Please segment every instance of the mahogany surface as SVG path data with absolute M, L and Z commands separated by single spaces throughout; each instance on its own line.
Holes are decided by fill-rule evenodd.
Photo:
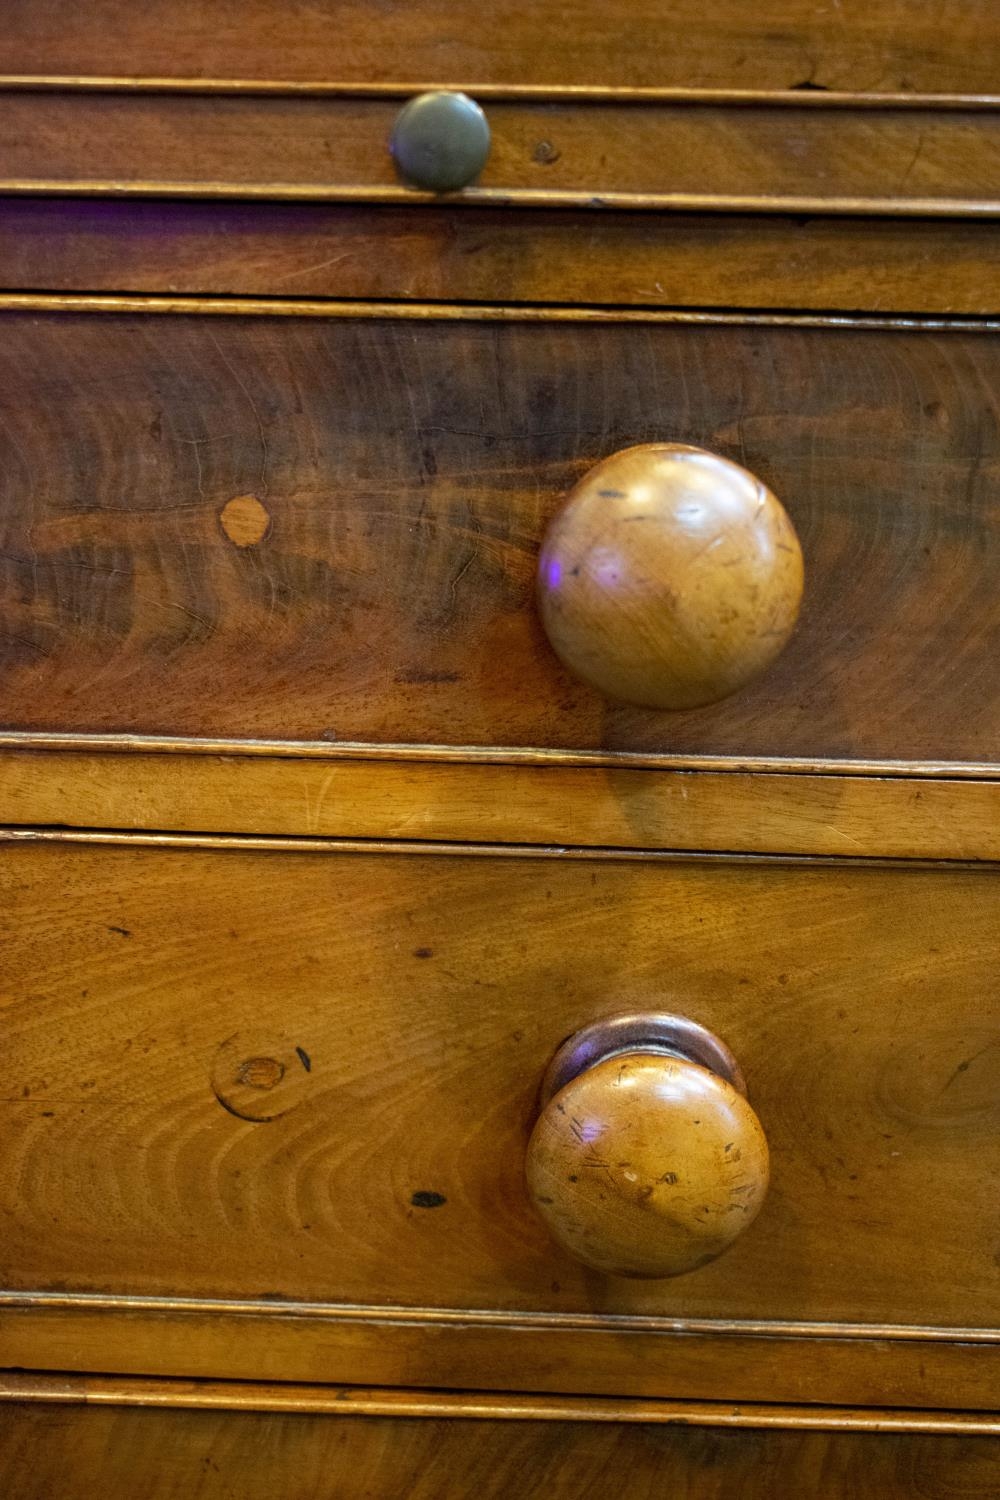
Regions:
M 997 489 L 1000 441 L 989 394 L 1000 386 L 1000 343 L 994 334 L 771 326 L 367 317 L 290 317 L 8 311 L 1 320 L 0 688 L 7 728 L 567 747 L 901 759 L 994 760 L 1000 730 Z M 633 442 L 688 441 L 744 463 L 781 498 L 801 539 L 808 580 L 800 626 L 784 654 L 757 684 L 711 708 L 676 714 L 614 706 L 562 670 L 543 635 L 533 598 L 537 548 L 567 489 L 597 460 Z M 267 512 L 260 540 L 226 531 L 227 507 L 236 497 Z
M 444 0 L 424 0 L 379 13 L 375 25 L 368 0 L 341 0 L 332 8 L 291 0 L 276 12 L 269 0 L 157 0 L 141 7 L 123 7 L 118 0 L 95 0 L 84 8 L 65 0 L 11 0 L 5 8 L 4 71 L 11 74 L 286 79 L 457 85 L 481 83 L 556 85 L 994 94 L 998 17 L 992 0 L 949 0 L 946 10 L 905 0 L 845 0 L 823 7 L 810 0 L 769 0 L 765 17 L 734 0 L 576 0 L 571 10 L 535 0 L 505 0 L 472 14 Z
M 619 304 L 668 308 L 790 308 L 880 314 L 1000 314 L 1000 240 L 990 222 L 964 220 L 669 214 L 534 209 L 529 216 L 495 208 L 381 205 L 134 199 L 127 201 L 0 196 L 5 233 L 0 239 L 0 283 L 10 290 L 212 294 L 524 303 Z
M 488 159 L 473 183 L 445 197 L 402 181 L 388 147 L 407 90 L 372 99 L 342 92 L 316 97 L 281 90 L 268 94 L 218 87 L 198 91 L 132 87 L 25 89 L 7 87 L 0 75 L 0 192 L 67 193 L 95 198 L 128 194 L 225 199 L 387 202 L 417 208 L 442 201 L 526 211 L 573 206 L 593 216 L 614 208 L 810 214 L 996 217 L 1000 122 L 996 109 L 911 107 L 841 109 L 834 119 L 807 94 L 736 107 L 723 102 L 666 100 L 498 99 L 480 95 L 492 141 Z

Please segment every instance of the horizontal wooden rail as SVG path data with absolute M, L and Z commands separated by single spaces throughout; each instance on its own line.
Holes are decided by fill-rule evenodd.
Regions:
M 0 748 L 0 824 L 67 828 L 599 847 L 762 854 L 975 861 L 1000 860 L 1000 781 L 713 771 L 623 769 L 611 766 L 472 763 L 338 758 L 294 758 L 262 755 L 89 752 Z

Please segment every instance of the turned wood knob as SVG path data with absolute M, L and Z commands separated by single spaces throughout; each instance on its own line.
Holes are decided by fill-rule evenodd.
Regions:
M 571 490 L 545 535 L 539 564 L 538 591 L 542 622 L 554 650 L 570 671 L 611 698 L 638 706 L 680 710 L 715 702 L 749 683 L 773 662 L 793 632 L 801 600 L 804 567 L 798 538 L 782 505 L 760 480 L 737 464 L 704 450 L 676 443 L 657 443 L 620 450 L 590 469 Z
M 491 135 L 487 118 L 478 104 L 464 93 L 443 90 L 424 93 L 410 100 L 397 116 L 390 143 L 390 150 L 400 175 L 414 186 L 433 192 L 457 191 L 471 184 L 484 167 L 490 151 Z
M 540 1112 L 528 1146 L 526 1173 L 529 1195 L 556 1241 L 579 1261 L 599 1271 L 629 1277 L 669 1277 L 689 1272 L 717 1257 L 753 1221 L 762 1206 L 769 1180 L 769 1154 L 763 1130 L 746 1097 L 740 1069 L 724 1044 L 695 1022 L 671 1015 L 622 1015 L 600 1021 L 573 1035 L 556 1053 L 543 1082 Z

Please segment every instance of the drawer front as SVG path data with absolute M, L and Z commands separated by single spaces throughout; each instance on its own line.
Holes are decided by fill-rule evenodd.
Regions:
M 302 298 L 392 299 L 405 286 L 409 300 L 600 305 L 614 284 L 616 304 L 641 307 L 851 310 L 878 314 L 995 315 L 1000 251 L 989 220 L 761 216 L 534 209 L 530 214 L 467 206 L 387 205 L 164 200 L 61 199 L 29 196 L 0 198 L 6 232 L 0 241 L 0 285 L 9 290 L 79 292 L 267 296 L 282 288 Z M 587 255 L 580 256 L 581 236 L 586 235 Z
M 1000 348 L 994 334 L 743 324 L 388 318 L 32 313 L 7 309 L 0 358 L 2 538 L 0 545 L 0 685 L 8 729 L 751 755 L 977 762 L 994 760 L 1000 728 L 997 491 L 1000 439 L 987 393 L 1000 382 Z M 566 490 L 598 459 L 629 445 L 670 439 L 705 447 L 748 466 L 784 503 L 802 540 L 807 576 L 799 631 L 764 677 L 712 707 L 674 713 L 617 706 L 562 668 L 544 635 L 533 598 L 540 541 Z
M 172 1395 L 157 1388 L 147 1406 L 0 1404 L 0 1482 L 20 1500 L 90 1500 L 96 1491 L 161 1500 L 222 1500 L 238 1494 L 246 1500 L 307 1500 L 331 1492 L 340 1500 L 369 1500 L 400 1496 L 429 1500 L 475 1493 L 485 1500 L 506 1500 L 512 1495 L 549 1500 L 601 1500 L 627 1476 L 627 1500 L 658 1500 L 665 1492 L 692 1500 L 771 1500 L 776 1493 L 807 1494 L 818 1500 L 933 1500 L 992 1500 L 1000 1483 L 1000 1453 L 995 1439 L 919 1433 L 786 1430 L 713 1430 L 690 1425 L 568 1420 L 457 1420 L 349 1415 L 350 1400 L 320 1416 L 295 1412 L 295 1394 L 264 1393 L 286 1411 L 254 1410 L 241 1391 L 232 1393 L 233 1409 L 150 1409 Z
M 423 126 L 436 148 L 464 139 L 473 152 L 448 184 L 467 205 L 523 210 L 576 208 L 588 214 L 615 209 L 781 214 L 979 217 L 992 212 L 1000 128 L 995 115 L 980 108 L 820 109 L 803 94 L 734 108 L 725 101 L 625 98 L 581 99 L 571 94 L 545 98 L 498 99 L 474 88 L 487 116 L 457 113 L 435 138 L 433 126 Z M 374 97 L 277 89 L 265 98 L 251 90 L 73 89 L 9 90 L 0 77 L 0 193 L 79 193 L 92 198 L 195 198 L 390 203 L 405 209 L 442 202 L 430 189 L 446 184 L 420 174 L 428 152 L 406 153 L 406 122 L 395 128 L 410 89 Z M 597 301 L 618 300 L 604 285 Z
M 536 1330 L 547 1362 L 536 1389 L 647 1389 L 686 1382 L 684 1350 L 669 1372 L 628 1359 L 605 1318 L 617 1314 L 634 1333 L 661 1338 L 692 1319 L 705 1336 L 807 1322 L 847 1336 L 899 1326 L 968 1327 L 983 1358 L 1000 1318 L 996 1210 L 1000 1149 L 1000 1036 L 994 1004 L 999 933 L 993 873 L 617 859 L 309 853 L 25 843 L 2 847 L 5 1095 L 0 1142 L 1 1283 L 15 1305 L 23 1295 L 227 1299 L 278 1312 L 284 1302 L 471 1312 L 510 1378 Z M 609 1012 L 666 1009 L 706 1025 L 734 1049 L 771 1147 L 772 1187 L 759 1218 L 718 1261 L 678 1280 L 632 1281 L 590 1273 L 551 1243 L 524 1190 L 524 1155 L 545 1067 L 563 1037 Z M 186 1344 L 153 1334 L 149 1347 L 181 1349 L 179 1373 L 232 1373 L 235 1332 L 220 1332 L 230 1302 L 199 1314 Z M 729 1397 L 798 1399 L 778 1352 L 745 1375 L 738 1342 L 723 1340 L 712 1369 Z M 358 1349 L 301 1377 L 412 1383 L 421 1365 L 421 1312 L 414 1313 L 409 1365 L 372 1375 Z M 252 1373 L 281 1374 L 289 1329 L 275 1331 Z M 883 1354 L 885 1370 L 916 1349 L 903 1339 Z M 608 1364 L 583 1353 L 589 1336 L 606 1339 Z M 448 1380 L 483 1383 L 460 1359 Z M 832 1399 L 860 1401 L 861 1375 Z M 55 1360 L 91 1358 L 78 1344 Z
M 472 19 L 438 0 L 418 0 L 391 14 L 373 31 L 371 14 L 363 4 L 340 5 L 334 25 L 328 12 L 298 4 L 276 15 L 268 0 L 242 0 L 208 11 L 196 0 L 164 0 L 154 9 L 123 13 L 115 0 L 104 0 L 82 9 L 60 1 L 47 10 L 45 25 L 27 4 L 11 6 L 4 68 L 10 74 L 250 80 L 271 79 L 404 87 L 426 81 L 449 85 L 613 87 L 850 90 L 992 94 L 997 79 L 989 63 L 997 39 L 996 16 L 988 0 L 950 0 L 947 15 L 898 0 L 881 0 L 867 7 L 859 24 L 847 24 L 837 9 L 818 9 L 813 0 L 779 0 L 768 8 L 766 24 L 749 16 L 742 0 L 714 0 L 710 8 L 690 0 L 648 0 L 639 8 L 630 0 L 579 0 L 569 25 L 565 12 L 539 3 L 505 0 Z M 670 46 L 652 44 L 666 34 Z

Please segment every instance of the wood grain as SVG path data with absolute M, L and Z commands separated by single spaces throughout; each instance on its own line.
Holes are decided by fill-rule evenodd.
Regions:
M 571 13 L 527 0 L 503 0 L 465 25 L 446 0 L 422 0 L 394 10 L 376 27 L 365 0 L 343 0 L 334 14 L 301 0 L 290 0 L 277 13 L 268 0 L 218 0 L 210 9 L 200 0 L 163 0 L 124 12 L 116 0 L 95 0 L 83 9 L 63 0 L 10 0 L 5 9 L 4 69 L 10 73 L 117 74 L 235 78 L 248 77 L 467 85 L 476 82 L 704 87 L 813 88 L 994 93 L 998 19 L 991 0 L 949 0 L 947 12 L 898 0 L 841 0 L 838 6 L 818 7 L 813 0 L 770 0 L 766 24 L 740 0 L 715 0 L 710 9 L 692 0 L 580 0 Z
M 474 1493 L 490 1500 L 508 1500 L 509 1496 L 601 1500 L 627 1476 L 629 1500 L 656 1500 L 665 1490 L 686 1500 L 771 1500 L 776 1493 L 808 1495 L 822 1500 L 960 1500 L 992 1500 L 1000 1480 L 998 1445 L 976 1437 L 773 1431 L 754 1433 L 642 1425 L 610 1426 L 584 1422 L 478 1422 L 472 1427 L 445 1419 L 405 1419 L 273 1414 L 242 1410 L 162 1411 L 121 1407 L 51 1407 L 26 1403 L 0 1409 L 0 1482 L 23 1500 L 90 1500 L 96 1490 L 122 1495 L 140 1493 L 151 1500 L 226 1500 L 236 1492 L 247 1500 L 271 1500 L 276 1493 L 298 1500 L 335 1492 L 338 1500 L 361 1500 L 405 1494 L 413 1500 L 441 1500 L 441 1496 Z
M 376 320 L 53 314 L 6 312 L 0 370 L 3 530 L 0 566 L 0 675 L 8 727 L 608 748 L 692 752 L 995 760 L 998 725 L 995 482 L 1000 446 L 990 393 L 1000 382 L 997 341 L 989 334 L 766 326 Z M 600 456 L 628 443 L 671 436 L 745 461 L 784 501 L 802 540 L 810 582 L 798 635 L 761 684 L 711 710 L 671 716 L 612 708 L 567 676 L 546 644 L 531 601 L 537 543 L 564 490 Z M 224 533 L 219 514 L 234 497 L 252 495 L 268 513 L 271 529 L 258 545 L 238 546 Z
M 317 757 L 105 753 L 0 749 L 0 804 L 7 825 L 331 838 L 458 842 L 735 853 L 822 856 L 855 859 L 1000 860 L 1000 780 L 891 778 L 700 770 L 639 769 L 425 760 Z
M 674 215 L 534 211 L 528 216 L 501 210 L 310 204 L 101 201 L 0 197 L 5 232 L 0 238 L 0 286 L 11 289 L 371 298 L 600 304 L 671 307 L 721 307 L 995 315 L 1000 312 L 1000 241 L 990 224 L 957 221 Z
M 972 873 L 304 854 L 14 844 L 2 850 L 6 1088 L 0 1160 L 4 1230 L 0 1284 L 13 1289 L 290 1298 L 575 1313 L 996 1325 L 995 1223 L 984 1207 L 997 1166 L 997 1030 L 989 1011 L 997 934 L 993 875 Z M 590 1277 L 550 1246 L 525 1197 L 522 1163 L 541 1076 L 555 1047 L 568 1033 L 608 1012 L 643 1004 L 680 1011 L 714 1030 L 738 1055 L 772 1151 L 772 1191 L 760 1218 L 717 1265 L 657 1287 Z M 272 1120 L 255 1124 L 220 1102 L 212 1068 L 239 1036 L 245 1057 L 297 1060 L 303 1083 Z
M 471 204 L 745 210 L 792 213 L 996 215 L 1000 112 L 891 108 L 829 111 L 791 105 L 748 105 L 488 101 L 492 147 L 483 172 L 458 197 Z M 400 106 L 399 99 L 331 97 L 12 91 L 0 89 L 0 192 L 74 192 L 93 197 L 126 193 L 421 203 L 438 199 L 401 182 L 387 147 Z

